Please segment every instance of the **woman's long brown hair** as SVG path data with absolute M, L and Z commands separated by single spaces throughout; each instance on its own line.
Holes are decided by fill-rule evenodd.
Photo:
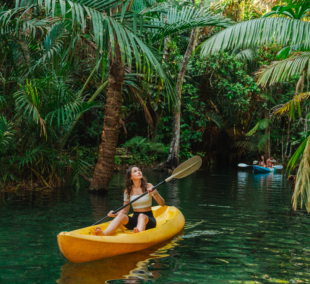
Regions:
M 134 167 L 140 168 L 135 165 L 129 167 L 126 173 L 125 184 L 126 188 L 125 190 L 129 197 L 131 197 L 130 196 L 132 192 L 133 181 L 131 179 L 131 172 Z M 141 179 L 141 187 L 143 192 L 146 192 L 147 188 L 147 181 L 143 176 Z

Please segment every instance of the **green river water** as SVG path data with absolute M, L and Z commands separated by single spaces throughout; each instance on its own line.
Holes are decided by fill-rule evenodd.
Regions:
M 186 222 L 184 230 L 172 240 L 146 250 L 90 263 L 80 264 L 73 264 L 65 260 L 59 252 L 56 237 L 60 231 L 68 231 L 88 226 L 105 216 L 112 209 L 116 209 L 122 205 L 124 173 L 114 174 L 109 192 L 106 196 L 90 195 L 87 191 L 66 189 L 38 192 L 0 193 L 0 283 L 58 283 L 62 284 L 89 283 L 247 283 L 310 283 L 310 240 L 309 236 L 310 218 L 304 211 L 292 212 L 291 207 L 291 196 L 286 180 L 281 171 L 275 174 L 255 175 L 248 168 L 243 170 L 231 169 L 214 169 L 210 171 L 200 171 L 186 178 L 166 184 L 159 189 L 167 204 L 178 207 L 185 216 Z M 148 172 L 144 174 L 150 183 L 156 184 L 168 176 L 161 173 Z

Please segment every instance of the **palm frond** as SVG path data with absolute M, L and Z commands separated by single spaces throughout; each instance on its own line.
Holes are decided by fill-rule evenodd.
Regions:
M 50 121 L 49 122 L 51 126 L 55 118 L 57 122 L 58 127 L 59 126 L 69 123 L 73 122 L 76 117 L 81 115 L 87 111 L 95 107 L 99 107 L 97 102 L 85 102 L 84 99 L 77 98 L 74 102 L 69 102 L 50 112 L 46 115 L 46 122 Z
M 46 134 L 45 127 L 45 122 L 40 113 L 40 111 L 42 104 L 43 96 L 38 93 L 38 89 L 30 83 L 27 82 L 26 86 L 20 86 L 21 90 L 15 93 L 14 96 L 16 104 L 16 108 L 17 112 L 20 117 L 26 117 L 33 120 L 35 123 L 40 125 L 41 131 L 43 131 L 44 136 Z
M 259 126 L 260 122 L 258 122 L 249 132 L 244 135 L 248 136 L 252 136 L 259 128 Z
M 303 153 L 310 137 L 307 137 L 300 145 L 295 152 L 289 161 L 287 165 L 287 169 L 286 172 L 289 168 L 289 170 L 288 174 L 290 174 L 291 170 L 295 169 L 299 161 L 299 160 Z
M 20 157 L 19 167 L 21 167 L 25 165 L 32 164 L 38 161 L 40 157 L 48 151 L 45 144 L 42 144 L 32 149 L 28 150 L 25 151 L 25 155 L 26 156 Z
M 259 136 L 259 140 L 257 144 L 257 149 L 260 151 L 262 151 L 264 148 L 266 144 L 270 137 L 269 133 L 264 134 Z
M 295 153 L 291 159 L 291 165 L 295 165 L 302 153 L 302 157 L 297 174 L 294 191 L 292 198 L 293 204 L 293 209 L 297 211 L 298 202 L 300 199 L 300 208 L 302 209 L 304 205 L 308 213 L 310 212 L 310 135 L 300 146 Z
M 152 39 L 153 42 L 157 42 L 161 39 L 179 32 L 197 27 L 214 26 L 224 28 L 230 27 L 233 23 L 231 20 L 220 15 L 215 14 L 207 8 L 198 9 L 194 7 L 183 7 L 180 11 L 176 8 L 170 8 L 165 16 L 161 15 L 160 19 L 156 22 L 156 21 L 151 22 L 155 25 L 156 24 L 160 27 L 164 27 L 164 30 L 159 32 L 155 33 Z
M 277 105 L 271 109 L 270 110 L 270 115 L 273 116 L 279 114 L 277 115 L 281 115 L 287 112 L 292 119 L 295 120 L 295 111 L 299 111 L 298 112 L 300 116 L 300 103 L 304 100 L 308 99 L 310 96 L 310 92 L 306 92 L 306 93 L 299 94 L 294 96 L 293 99 L 284 104 L 281 104 Z
M 45 36 L 44 41 L 44 45 L 42 45 L 42 50 L 44 51 L 43 55 L 40 59 L 37 64 L 38 65 L 45 62 L 46 60 L 50 60 L 53 58 L 55 53 L 60 54 L 60 53 L 63 48 L 65 43 L 64 39 L 68 36 L 68 32 L 66 28 L 69 24 L 64 22 L 60 22 L 53 25 L 47 35 Z
M 255 50 L 253 49 L 247 49 L 243 50 L 239 51 L 241 52 L 236 53 L 236 57 L 239 59 L 241 59 L 249 61 L 253 61 L 255 57 Z
M 201 57 L 205 58 L 209 53 L 228 49 L 232 50 L 235 48 L 239 48 L 243 50 L 249 48 L 274 44 L 281 46 L 296 45 L 303 43 L 305 49 L 310 49 L 310 22 L 284 18 L 262 18 L 264 19 L 259 19 L 242 22 L 232 26 L 224 30 L 213 36 L 200 45 L 201 49 Z
M 259 125 L 259 129 L 262 130 L 266 129 L 266 128 L 272 124 L 272 121 L 270 119 L 266 118 L 261 120 L 260 119 Z
M 4 153 L 7 147 L 11 142 L 14 135 L 13 122 L 9 121 L 8 123 L 7 119 L 3 116 L 0 116 L 0 152 Z
M 265 145 L 269 138 L 269 133 L 265 134 L 256 134 L 256 135 L 251 137 L 247 140 L 243 141 L 238 141 L 233 144 L 233 147 L 238 148 L 240 148 L 250 152 L 260 152 L 264 149 Z
M 84 179 L 82 179 L 84 182 L 85 176 L 88 180 L 89 179 L 91 178 L 92 170 L 92 165 L 87 162 L 88 161 L 83 160 L 81 156 L 79 151 L 77 149 L 77 153 L 72 165 L 71 180 L 71 185 L 77 187 L 75 188 L 79 190 L 81 188 L 81 176 L 84 177 Z
M 272 121 L 270 119 L 266 118 L 261 120 L 247 133 L 246 132 L 246 136 L 251 136 L 258 130 L 263 130 L 267 128 L 271 123 L 272 125 Z
M 279 62 L 275 62 L 272 64 L 266 67 L 261 71 L 259 72 L 258 83 L 264 86 L 268 84 L 270 85 L 276 82 L 290 81 L 291 79 L 299 76 L 305 71 L 307 76 L 310 77 L 310 68 L 308 68 L 310 60 L 310 52 L 299 52 L 294 54 L 290 57 L 284 60 Z

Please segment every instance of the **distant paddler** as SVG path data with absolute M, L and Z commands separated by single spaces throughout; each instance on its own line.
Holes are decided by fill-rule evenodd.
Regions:
M 258 165 L 262 167 L 267 167 L 267 163 L 266 158 L 263 154 L 261 157 Z
M 275 161 L 272 154 L 271 156 L 270 154 L 270 158 L 267 159 L 267 167 L 269 168 L 273 168 L 274 166 Z

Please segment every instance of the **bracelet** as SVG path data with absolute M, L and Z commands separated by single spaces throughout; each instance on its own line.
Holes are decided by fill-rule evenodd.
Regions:
M 158 192 L 154 193 L 152 195 L 153 197 L 158 195 Z

